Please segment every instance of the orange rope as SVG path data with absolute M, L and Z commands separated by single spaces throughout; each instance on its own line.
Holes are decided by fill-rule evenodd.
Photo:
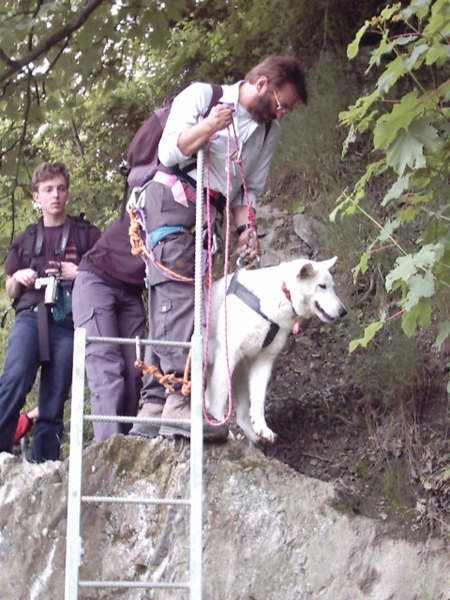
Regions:
M 134 210 L 129 210 L 130 221 L 129 232 L 131 248 L 131 253 L 135 256 L 140 256 L 144 253 L 150 259 L 150 254 L 140 234 L 141 226 L 138 222 L 135 217 Z
M 158 381 L 162 385 L 171 393 L 175 393 L 175 388 L 173 387 L 173 383 L 181 385 L 181 392 L 184 397 L 190 396 L 191 392 L 191 384 L 189 377 L 191 362 L 191 351 L 190 349 L 187 359 L 183 378 L 176 377 L 174 374 L 163 375 L 156 366 L 149 366 L 143 361 L 135 361 L 134 365 L 137 369 L 141 370 L 143 374 L 154 376 Z

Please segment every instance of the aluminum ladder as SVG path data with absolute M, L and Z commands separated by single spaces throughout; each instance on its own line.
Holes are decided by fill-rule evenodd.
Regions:
M 82 473 L 83 427 L 85 421 L 99 420 L 101 418 L 84 414 L 85 372 L 86 344 L 90 341 L 111 341 L 111 338 L 87 337 L 85 328 L 75 330 L 71 412 L 67 523 L 65 573 L 65 600 L 78 600 L 79 587 L 102 588 L 111 588 L 187 589 L 190 593 L 190 600 L 202 600 L 203 460 L 203 420 L 202 407 L 203 385 L 203 339 L 202 322 L 203 292 L 202 235 L 197 235 L 195 251 L 194 332 L 190 343 L 165 343 L 152 340 L 141 341 L 145 345 L 174 345 L 192 348 L 191 369 L 191 411 L 190 496 L 185 499 L 171 499 L 139 497 L 135 498 L 126 497 L 82 496 Z M 82 559 L 81 516 L 81 504 L 90 502 L 103 503 L 163 504 L 167 505 L 182 504 L 190 507 L 190 523 L 189 581 L 168 583 L 158 582 L 80 580 L 79 571 Z M 203 231 L 204 149 L 198 152 L 197 178 L 196 231 Z M 101 420 L 109 420 L 121 422 L 155 422 L 155 419 L 140 419 L 132 417 L 102 416 Z M 141 340 L 117 338 L 117 343 L 127 343 L 140 344 Z

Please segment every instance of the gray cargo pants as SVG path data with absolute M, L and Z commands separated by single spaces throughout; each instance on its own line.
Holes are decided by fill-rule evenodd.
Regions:
M 195 224 L 195 205 L 190 203 L 186 208 L 175 201 L 169 187 L 152 181 L 146 188 L 145 212 L 147 232 L 152 231 L 164 226 L 185 226 L 184 232 L 169 235 L 157 244 L 153 250 L 156 261 L 171 270 L 185 277 L 192 278 L 190 282 L 173 280 L 161 271 L 157 265 L 150 263 L 148 296 L 149 304 L 149 322 L 150 338 L 163 341 L 177 341 L 190 342 L 193 332 L 194 308 L 194 293 L 195 239 L 191 231 Z M 183 376 L 189 350 L 184 348 L 171 348 L 164 346 L 153 346 L 146 354 L 146 362 L 157 367 L 163 375 L 174 373 L 178 378 Z M 143 402 L 156 398 L 165 399 L 165 389 L 154 376 L 144 376 L 144 384 L 141 395 Z
M 146 331 L 146 317 L 144 303 L 140 296 L 109 285 L 95 274 L 87 271 L 78 271 L 73 290 L 73 313 L 75 327 L 84 327 L 88 336 L 132 338 L 138 336 L 142 338 Z M 137 416 L 140 392 L 142 385 L 142 374 L 134 365 L 136 358 L 136 350 L 135 345 L 89 342 L 86 351 L 86 372 L 91 395 L 91 414 L 108 415 Z M 132 428 L 130 424 L 94 422 L 94 435 L 97 442 L 103 441 L 117 433 L 127 433 Z

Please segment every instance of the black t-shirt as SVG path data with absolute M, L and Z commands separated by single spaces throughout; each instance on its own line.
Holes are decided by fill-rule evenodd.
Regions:
M 37 227 L 42 227 L 43 233 L 43 243 L 38 255 L 35 251 L 35 243 L 30 252 L 29 234 L 25 231 L 18 235 L 10 247 L 5 266 L 5 273 L 10 276 L 20 269 L 33 268 L 37 273 L 38 277 L 46 277 L 45 269 L 50 267 L 49 261 L 61 261 L 79 264 L 81 259 L 80 252 L 82 248 L 76 248 L 80 237 L 76 232 L 76 220 L 68 216 L 71 224 L 65 250 L 61 252 L 64 225 L 48 227 L 42 225 L 42 217 Z M 16 310 L 19 311 L 36 305 L 44 299 L 45 289 L 41 288 L 40 290 L 24 288 L 16 303 Z M 86 237 L 87 248 L 90 249 L 101 236 L 100 230 L 90 223 Z

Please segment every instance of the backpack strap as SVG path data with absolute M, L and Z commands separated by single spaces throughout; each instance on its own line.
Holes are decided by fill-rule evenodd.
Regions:
M 91 224 L 89 220 L 85 219 L 85 213 L 82 211 L 78 217 L 71 217 L 75 222 L 75 228 L 76 245 L 78 254 L 80 258 L 90 249 L 89 240 L 89 233 Z
M 27 226 L 25 230 L 25 234 L 22 253 L 21 258 L 24 262 L 28 262 L 28 266 L 31 266 L 31 261 L 36 252 L 37 238 L 37 230 L 38 228 L 36 222 Z M 42 251 L 43 238 L 42 236 L 42 241 L 40 241 L 40 248 Z M 43 229 L 42 232 L 43 237 Z
M 217 105 L 219 101 L 219 100 L 223 94 L 222 86 L 219 84 L 211 84 L 212 92 L 212 97 L 210 103 L 206 112 L 204 115 L 205 117 L 209 115 L 213 107 Z
M 66 218 L 63 228 L 61 242 L 61 248 L 57 251 L 55 251 L 55 256 L 58 255 L 62 258 L 65 253 L 71 229 L 71 222 L 70 218 Z M 42 229 L 42 239 L 43 237 L 43 227 L 42 223 L 38 223 L 37 231 L 36 244 L 36 250 L 40 239 L 40 232 Z M 39 255 L 42 248 L 42 244 L 39 250 Z
M 39 219 L 36 225 L 35 233 L 35 237 L 34 244 L 32 250 L 34 256 L 40 256 L 42 250 L 44 239 L 44 228 L 42 219 Z

